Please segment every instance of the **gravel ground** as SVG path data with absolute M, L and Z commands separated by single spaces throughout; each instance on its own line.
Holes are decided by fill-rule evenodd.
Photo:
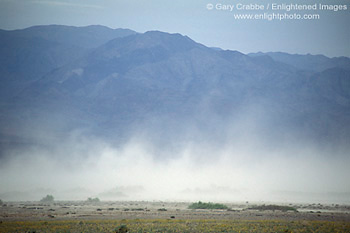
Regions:
M 46 204 L 38 202 L 13 202 L 5 203 L 0 209 L 0 221 L 53 220 L 73 220 L 80 219 L 84 220 L 93 219 L 167 219 L 171 218 L 182 219 L 205 219 L 250 220 L 285 220 L 289 221 L 310 220 L 335 221 L 350 221 L 350 206 L 342 205 L 300 204 L 286 204 L 289 206 L 296 208 L 299 212 L 287 211 L 288 212 L 265 210 L 267 211 L 251 210 L 247 209 L 253 204 L 232 203 L 226 204 L 231 210 L 191 210 L 187 208 L 190 203 L 182 202 L 102 202 L 96 203 L 60 201 L 50 204 Z

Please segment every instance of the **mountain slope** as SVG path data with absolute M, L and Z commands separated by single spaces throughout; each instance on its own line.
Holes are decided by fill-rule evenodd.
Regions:
M 135 34 L 133 31 L 124 29 L 115 29 L 115 30 L 100 26 L 76 27 L 72 27 L 56 25 L 48 26 L 37 26 L 21 30 L 6 31 L 1 29 L 0 34 L 0 79 L 3 84 L 0 88 L 0 100 L 6 100 L 12 96 L 14 96 L 33 81 L 37 80 L 48 72 L 65 64 L 68 64 L 88 53 L 91 49 L 99 46 L 114 38 Z
M 258 52 L 260 53 L 252 53 L 248 56 L 255 57 L 264 56 L 266 55 L 278 62 L 284 63 L 292 66 L 298 69 L 310 71 L 315 72 L 321 72 L 328 69 L 332 68 L 337 67 L 345 69 L 349 69 L 350 65 L 350 58 L 345 57 L 341 57 L 329 58 L 323 55 L 316 55 L 306 54 L 308 55 L 291 54 L 279 52 L 272 52 L 264 53 Z
M 146 134 L 149 141 L 159 141 L 163 144 L 176 141 L 203 140 L 219 141 L 236 140 L 241 137 L 255 138 L 259 140 L 272 142 L 290 140 L 310 141 L 322 143 L 342 143 L 350 139 L 349 88 L 349 67 L 337 66 L 320 72 L 308 71 L 274 59 L 269 56 L 248 56 L 236 51 L 225 51 L 208 48 L 182 35 L 153 31 L 142 34 L 135 34 L 111 40 L 62 66 L 52 70 L 14 96 L 2 109 L 1 126 L 5 136 L 11 132 L 15 137 L 30 138 L 33 132 L 41 136 L 40 131 L 51 132 L 56 135 L 64 135 L 75 130 L 83 130 L 90 134 L 118 140 L 140 134 Z
M 62 44 L 79 47 L 86 48 L 95 48 L 115 38 L 136 34 L 137 33 L 133 31 L 128 29 L 112 29 L 104 26 L 96 25 L 87 26 L 83 27 L 79 27 L 59 25 L 45 25 L 41 26 L 35 26 L 24 29 L 19 30 L 7 31 L 16 37 L 31 38 L 42 38 L 42 39 Z

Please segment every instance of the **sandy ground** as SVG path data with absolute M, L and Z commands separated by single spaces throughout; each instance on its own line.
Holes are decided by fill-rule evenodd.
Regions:
M 190 203 L 182 202 L 101 202 L 97 203 L 77 202 L 62 201 L 48 204 L 37 202 L 13 202 L 5 203 L 0 209 L 0 221 L 17 221 L 26 220 L 30 221 L 37 220 L 72 220 L 95 219 L 166 219 L 170 218 L 183 219 L 221 219 L 244 220 L 285 220 L 289 221 L 310 220 L 343 221 L 350 221 L 350 206 L 342 205 L 300 204 L 287 204 L 299 210 L 298 212 L 266 211 L 251 210 L 247 209 L 253 204 L 242 203 L 238 204 L 231 203 L 226 205 L 232 210 L 191 210 L 187 208 Z

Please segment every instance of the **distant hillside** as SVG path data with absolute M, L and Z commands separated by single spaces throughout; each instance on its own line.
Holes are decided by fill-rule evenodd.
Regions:
M 345 69 L 349 69 L 350 65 L 350 58 L 346 57 L 341 57 L 329 58 L 323 55 L 314 55 L 306 54 L 308 55 L 291 54 L 279 52 L 274 52 L 262 53 L 261 52 L 257 53 L 247 54 L 252 57 L 257 57 L 266 55 L 269 56 L 277 62 L 281 62 L 295 67 L 299 69 L 311 71 L 316 72 L 320 72 L 332 68 L 336 67 Z
M 103 26 L 98 25 L 94 25 L 82 27 L 69 26 L 59 25 L 46 25 L 42 26 L 35 26 L 24 29 L 19 30 L 5 31 L 9 34 L 13 35 L 17 37 L 30 38 L 39 38 L 53 42 L 73 46 L 87 48 L 95 48 L 101 45 L 114 38 L 123 37 L 131 35 L 136 34 L 136 32 L 128 29 L 113 29 Z
M 88 53 L 92 49 L 101 45 L 112 39 L 135 34 L 135 32 L 125 29 L 111 29 L 106 27 L 100 26 L 77 27 L 54 25 L 48 26 L 36 26 L 21 30 L 14 30 L 10 31 L 0 30 L 0 79 L 2 83 L 0 90 L 0 99 L 3 100 L 15 95 L 33 81 L 40 79 L 44 74 L 65 64 L 68 64 Z
M 0 127 L 2 134 L 2 141 L 12 145 L 31 143 L 39 138 L 31 140 L 34 131 L 37 138 L 41 131 L 50 132 L 61 136 L 78 129 L 94 135 L 121 140 L 135 133 L 148 135 L 148 139 L 162 144 L 182 140 L 235 140 L 240 137 L 254 136 L 260 140 L 276 143 L 291 140 L 308 140 L 319 143 L 346 143 L 350 138 L 350 71 L 349 58 L 332 59 L 323 56 L 295 55 L 275 53 L 246 55 L 236 51 L 212 49 L 198 43 L 183 35 L 152 31 L 140 34 L 127 30 L 114 30 L 98 26 L 80 28 L 60 26 L 43 26 L 30 28 L 18 31 L 2 31 L 0 39 L 3 43 L 1 49 L 1 75 L 3 93 L 1 109 Z

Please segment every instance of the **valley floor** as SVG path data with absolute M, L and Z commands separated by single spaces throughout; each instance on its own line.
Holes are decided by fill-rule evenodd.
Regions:
M 117 232 L 123 224 L 127 227 L 129 232 L 350 232 L 350 206 L 341 205 L 301 204 L 287 204 L 290 206 L 296 208 L 299 212 L 287 211 L 263 211 L 248 209 L 253 204 L 227 204 L 230 210 L 191 210 L 187 208 L 190 203 L 180 202 L 176 203 L 164 202 L 100 202 L 96 203 L 78 202 L 57 202 L 50 204 L 45 204 L 37 202 L 11 202 L 0 207 L 0 232 Z

